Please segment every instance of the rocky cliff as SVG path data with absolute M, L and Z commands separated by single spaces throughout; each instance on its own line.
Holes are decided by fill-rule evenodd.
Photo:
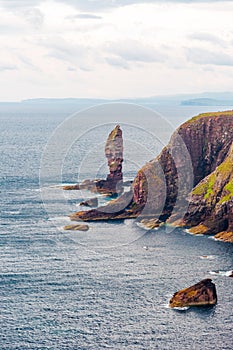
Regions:
M 206 234 L 216 233 L 218 238 L 230 241 L 232 240 L 233 232 L 233 142 L 228 153 L 223 162 L 209 175 L 202 180 L 192 191 L 190 197 L 190 204 L 183 221 L 184 225 L 191 227 L 190 232 L 197 234 L 201 233 Z
M 82 212 L 74 214 L 73 219 L 93 220 L 134 217 L 139 214 L 144 218 L 154 218 L 160 222 L 166 221 L 174 225 L 192 227 L 192 233 L 218 234 L 217 238 L 233 241 L 232 224 L 232 208 L 233 194 L 232 171 L 233 111 L 210 113 L 198 115 L 180 126 L 172 136 L 168 145 L 164 148 L 159 156 L 144 166 L 138 173 L 132 185 L 132 195 L 130 201 L 128 197 L 124 207 L 124 196 L 104 208 L 100 208 L 89 212 Z M 121 203 L 119 211 L 119 203 Z

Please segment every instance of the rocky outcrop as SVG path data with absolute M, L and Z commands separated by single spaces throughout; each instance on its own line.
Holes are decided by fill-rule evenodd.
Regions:
M 81 211 L 68 215 L 72 221 L 81 221 L 79 220 L 88 221 L 114 220 L 124 219 L 135 218 L 140 214 L 140 208 L 138 212 L 135 207 L 130 209 L 126 209 L 132 202 L 132 192 L 127 192 L 123 194 L 123 195 L 116 199 L 111 200 L 108 205 L 99 207 L 97 209 L 93 209 L 86 211 Z
M 215 239 L 216 239 L 220 241 L 231 243 L 233 243 L 233 232 L 231 231 L 222 231 L 215 235 Z
M 87 231 L 89 230 L 89 226 L 84 224 L 77 224 L 75 225 L 68 225 L 64 226 L 64 230 L 73 231 Z
M 217 296 L 215 284 L 214 283 L 213 284 L 211 279 L 205 279 L 190 287 L 181 290 L 175 293 L 171 299 L 168 305 L 172 308 L 178 307 L 201 306 L 206 306 L 215 305 L 217 302 Z
M 106 179 L 85 180 L 79 184 L 64 186 L 63 189 L 66 190 L 77 190 L 86 189 L 92 191 L 90 192 L 99 193 L 110 196 L 115 195 L 122 193 L 123 189 L 123 175 L 122 171 L 123 155 L 123 144 L 122 131 L 119 125 L 116 126 L 110 133 L 107 139 L 105 146 L 105 155 L 107 159 L 109 169 L 109 173 Z
M 178 226 L 185 226 L 192 229 L 194 233 L 219 234 L 215 238 L 232 241 L 232 215 L 233 211 L 232 202 L 233 193 L 232 172 L 233 111 L 202 114 L 193 118 L 180 126 L 172 136 L 168 145 L 164 148 L 159 156 L 140 169 L 132 185 L 132 197 L 124 202 L 124 195 L 108 205 L 91 211 L 75 213 L 72 217 L 73 219 L 94 220 L 101 220 L 134 217 L 141 215 L 144 220 L 153 219 L 156 224 L 161 221 Z

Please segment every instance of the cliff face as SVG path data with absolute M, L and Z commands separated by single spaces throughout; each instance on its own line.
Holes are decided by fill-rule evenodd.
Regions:
M 164 219 L 168 218 L 171 214 L 177 202 L 178 196 L 180 201 L 179 205 L 180 213 L 187 204 L 187 198 L 190 191 L 203 179 L 216 169 L 216 167 L 222 163 L 226 157 L 233 139 L 233 112 L 204 114 L 194 118 L 180 126 L 176 132 L 174 133 L 168 146 L 164 148 L 159 156 L 153 161 L 148 163 L 140 170 L 133 183 L 133 202 L 146 204 L 148 195 L 153 198 L 161 188 L 161 182 L 166 188 L 166 196 L 165 205 L 160 218 Z M 153 202 L 150 210 L 157 211 Z M 148 186 L 148 183 L 153 183 L 152 178 L 156 179 L 154 184 Z M 172 220 L 179 219 L 179 213 L 176 213 L 176 217 Z
M 184 224 L 192 227 L 190 231 L 197 234 L 200 233 L 218 233 L 218 238 L 226 236 L 230 242 L 230 233 L 233 233 L 233 142 L 229 151 L 223 162 L 208 176 L 201 181 L 191 192 L 189 209 L 184 218 Z M 228 231 L 227 235 L 223 233 Z
M 194 186 L 198 183 L 205 177 L 215 170 L 217 166 L 221 164 L 226 156 L 233 140 L 233 110 L 228 112 L 216 113 L 210 113 L 202 114 L 188 121 L 181 126 L 178 131 L 185 143 L 190 154 L 192 160 L 194 176 Z

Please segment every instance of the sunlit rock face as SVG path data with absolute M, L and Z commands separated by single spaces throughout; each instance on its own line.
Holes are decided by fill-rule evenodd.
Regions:
M 179 307 L 200 306 L 204 306 L 215 305 L 217 302 L 217 296 L 215 284 L 213 283 L 211 279 L 205 279 L 190 287 L 181 290 L 175 293 L 171 299 L 168 305 L 172 308 Z

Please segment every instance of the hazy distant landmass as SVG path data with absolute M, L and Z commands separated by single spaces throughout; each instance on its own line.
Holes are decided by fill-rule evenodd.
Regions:
M 0 109 L 9 111 L 20 110 L 28 110 L 44 111 L 57 110 L 61 112 L 66 111 L 72 112 L 100 104 L 113 102 L 118 103 L 133 103 L 148 106 L 198 106 L 233 106 L 233 92 L 206 92 L 198 94 L 181 94 L 161 96 L 157 96 L 138 98 L 107 99 L 87 98 L 39 98 L 23 100 L 19 102 L 0 102 Z
M 67 104 L 78 104 L 82 103 L 87 104 L 96 104 L 114 102 L 121 102 L 138 103 L 145 104 L 184 105 L 204 105 L 206 106 L 211 105 L 219 106 L 233 104 L 233 92 L 205 92 L 198 94 L 181 94 L 161 96 L 155 96 L 140 98 L 142 97 L 134 98 L 110 99 L 100 99 L 82 98 L 48 99 L 43 98 L 37 99 L 31 99 L 22 101 L 22 103 L 39 104 L 54 104 L 58 103 Z

